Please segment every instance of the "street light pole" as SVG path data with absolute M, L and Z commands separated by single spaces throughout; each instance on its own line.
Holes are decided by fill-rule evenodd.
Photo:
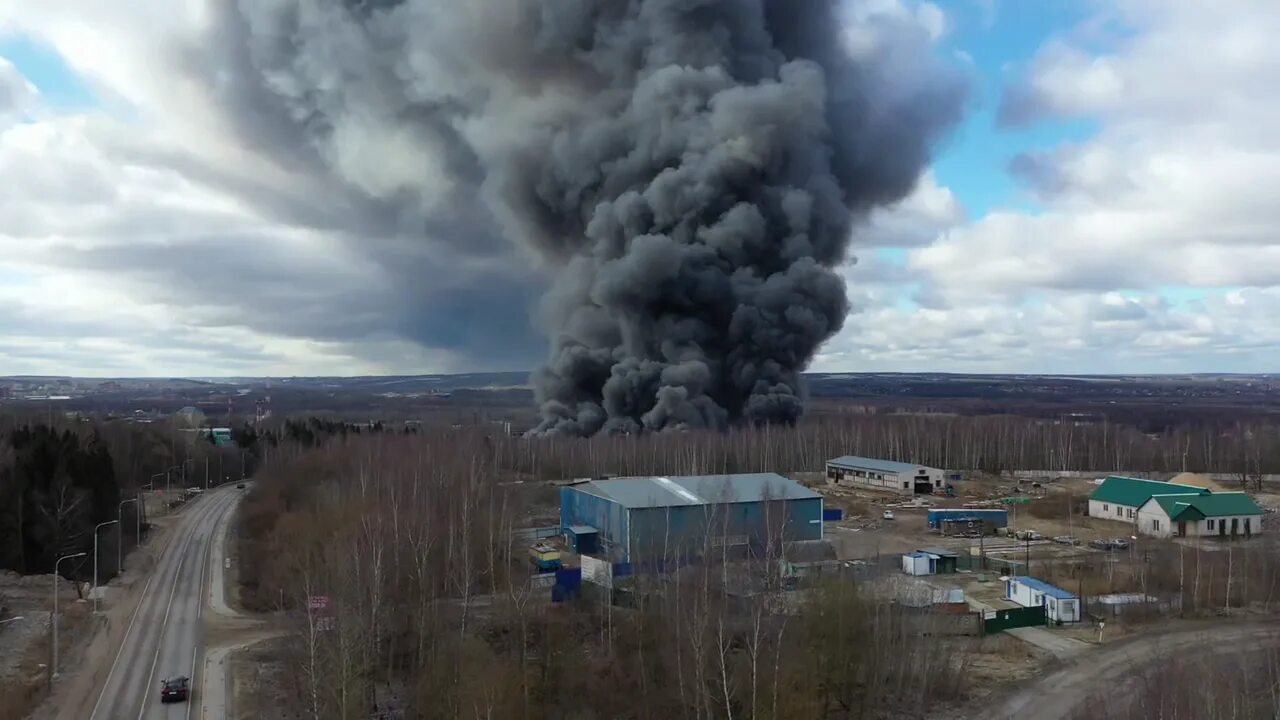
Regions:
M 55 565 L 53 579 L 53 617 L 52 621 L 53 633 L 51 671 L 51 679 L 57 677 L 58 673 L 57 669 L 58 665 L 58 596 L 57 581 L 59 576 L 58 571 L 58 566 L 62 561 L 78 557 L 82 557 L 87 553 L 82 552 L 64 556 L 56 560 Z
M 95 527 L 94 534 L 94 560 L 93 583 L 93 590 L 92 592 L 94 603 L 93 613 L 98 613 L 98 533 L 101 528 L 108 525 L 117 524 L 119 520 L 112 520 L 100 523 Z
M 137 507 L 137 497 L 129 499 L 119 502 L 117 524 L 122 520 L 122 509 L 125 504 L 131 503 L 135 503 L 135 513 L 137 517 L 137 525 L 135 539 L 135 543 L 140 542 L 140 512 Z M 122 557 L 123 535 L 123 527 L 121 523 L 119 532 L 120 536 L 120 541 L 118 544 L 118 557 L 117 572 L 123 572 Z

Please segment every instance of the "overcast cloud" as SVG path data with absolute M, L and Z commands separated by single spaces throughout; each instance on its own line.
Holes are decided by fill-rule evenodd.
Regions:
M 234 18 L 205 0 L 66 3 L 0 0 L 0 35 L 25 36 L 56 49 L 100 101 L 98 107 L 70 110 L 51 105 L 33 82 L 0 57 L 0 177 L 22 180 L 0 183 L 0 374 L 339 374 L 533 368 L 547 353 L 533 314 L 546 283 L 534 260 L 514 248 L 486 210 L 466 158 L 434 132 L 396 135 L 367 132 L 389 108 L 370 79 L 367 117 L 349 116 L 334 131 L 368 139 L 362 153 L 336 156 L 290 132 L 291 119 L 269 113 L 242 79 Z M 977 216 L 931 172 L 897 209 L 876 212 L 854 238 L 860 261 L 845 268 L 853 314 L 815 362 L 815 371 L 924 370 L 1051 372 L 1271 370 L 1280 342 L 1280 202 L 1280 96 L 1273 87 L 1280 70 L 1280 10 L 1273 1 L 1121 0 L 1103 5 L 1087 27 L 1064 30 L 1009 74 L 998 120 L 1014 130 L 1061 118 L 1090 119 L 1099 129 L 1086 139 L 993 158 L 1023 183 L 1027 200 Z M 953 19 L 932 3 L 882 0 L 860 4 L 862 13 L 893 13 L 917 23 L 937 42 L 945 41 Z M 868 41 L 851 28 L 851 44 Z M 341 166 L 344 182 L 325 169 Z

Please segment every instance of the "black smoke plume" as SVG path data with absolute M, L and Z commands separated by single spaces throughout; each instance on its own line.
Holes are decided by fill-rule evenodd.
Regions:
M 357 161 L 360 133 L 392 133 L 429 162 L 420 171 L 433 179 L 415 187 L 436 200 L 431 222 L 482 197 L 485 210 L 464 219 L 473 228 L 490 222 L 525 249 L 553 278 L 539 315 L 552 342 L 550 361 L 532 377 L 543 420 L 536 432 L 580 435 L 794 421 L 803 410 L 800 374 L 821 344 L 839 330 L 848 311 L 843 281 L 831 268 L 843 262 L 855 223 L 874 207 L 894 202 L 910 192 L 938 135 L 958 118 L 965 95 L 963 85 L 933 62 L 923 29 L 900 17 L 868 21 L 859 4 L 819 0 L 242 0 L 227 29 L 240 29 L 256 81 L 251 104 L 262 108 L 262 94 L 302 132 L 279 141 L 298 146 L 371 193 L 392 184 Z

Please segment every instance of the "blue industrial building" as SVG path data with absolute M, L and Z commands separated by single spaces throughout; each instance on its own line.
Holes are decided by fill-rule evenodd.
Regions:
M 571 548 L 582 554 L 597 556 L 619 563 L 676 560 L 698 556 L 711 548 L 732 548 L 736 554 L 749 553 L 764 547 L 767 540 L 821 540 L 823 536 L 823 496 L 775 472 L 749 474 L 670 477 L 634 477 L 581 481 L 561 488 L 560 527 Z

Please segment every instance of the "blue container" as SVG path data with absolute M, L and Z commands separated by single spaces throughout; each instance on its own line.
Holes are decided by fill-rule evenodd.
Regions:
M 843 508 L 823 508 L 823 522 L 832 522 L 841 521 L 843 518 Z
M 929 510 L 927 514 L 928 527 L 932 529 L 940 529 L 943 521 L 983 521 L 992 523 L 996 527 L 1008 527 L 1008 511 L 1003 509 L 958 508 L 959 509 L 943 509 Z

